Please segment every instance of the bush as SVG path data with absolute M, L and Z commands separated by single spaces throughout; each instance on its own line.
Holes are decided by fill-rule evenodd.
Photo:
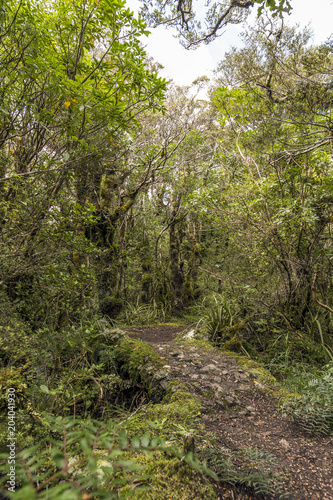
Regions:
M 201 323 L 208 336 L 211 341 L 220 343 L 230 339 L 234 334 L 238 327 L 237 325 L 238 311 L 235 303 L 226 299 L 221 296 L 212 296 L 214 297 L 204 299 L 198 309 L 201 314 L 201 318 L 198 325 Z

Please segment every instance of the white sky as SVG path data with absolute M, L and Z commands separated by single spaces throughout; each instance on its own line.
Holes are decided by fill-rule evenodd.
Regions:
M 143 40 L 147 51 L 153 58 L 165 67 L 159 74 L 181 85 L 189 85 L 197 78 L 204 75 L 211 76 L 218 62 L 222 59 L 225 52 L 229 50 L 231 46 L 240 45 L 239 34 L 243 29 L 241 25 L 235 26 L 229 25 L 226 29 L 224 34 L 209 45 L 203 45 L 195 50 L 185 50 L 173 35 L 174 31 L 161 27 L 151 30 L 151 34 L 148 38 Z M 291 26 L 299 23 L 302 28 L 309 24 L 314 33 L 314 43 L 324 42 L 332 34 L 333 10 L 333 0 L 290 0 L 294 10 L 291 15 L 285 18 Z M 128 7 L 136 12 L 140 6 L 139 0 L 127 0 Z

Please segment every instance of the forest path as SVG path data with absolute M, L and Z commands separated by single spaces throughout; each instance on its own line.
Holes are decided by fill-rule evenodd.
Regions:
M 165 364 L 168 375 L 164 385 L 168 386 L 171 381 L 186 385 L 187 389 L 202 402 L 202 422 L 206 431 L 214 434 L 216 438 L 214 448 L 229 452 L 240 451 L 239 469 L 244 471 L 244 460 L 253 463 L 254 458 L 247 458 L 241 451 L 247 448 L 261 450 L 274 456 L 276 460 L 271 463 L 262 462 L 262 470 L 282 475 L 284 491 L 288 491 L 290 500 L 333 500 L 333 440 L 329 437 L 313 438 L 303 433 L 300 428 L 289 419 L 282 416 L 278 409 L 276 400 L 267 393 L 268 384 L 256 380 L 257 376 L 239 364 L 229 355 L 212 347 L 200 346 L 193 343 L 174 341 L 177 334 L 185 330 L 187 326 L 160 325 L 160 326 L 132 328 L 127 331 L 131 337 L 139 338 L 151 344 Z M 273 498 L 248 493 L 245 488 L 233 488 L 229 486 L 222 487 L 219 499 L 246 499 Z

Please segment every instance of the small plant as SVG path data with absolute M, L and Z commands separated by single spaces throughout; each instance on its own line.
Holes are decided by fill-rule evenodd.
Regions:
M 209 447 L 204 453 L 207 459 L 209 465 L 217 474 L 220 482 L 234 485 L 245 486 L 252 489 L 256 495 L 264 495 L 268 498 L 273 498 L 279 500 L 283 500 L 288 498 L 288 493 L 284 491 L 283 482 L 281 476 L 270 471 L 270 469 L 275 469 L 278 464 L 276 457 L 266 451 L 255 448 L 247 448 L 232 452 L 228 449 L 218 450 L 220 449 Z
M 305 432 L 317 436 L 332 434 L 333 430 L 333 374 L 328 370 L 324 370 L 321 375 L 309 377 L 300 397 L 293 398 L 289 398 L 283 403 L 282 408 L 283 412 L 290 415 L 296 423 L 298 423 Z
M 124 311 L 123 317 L 126 324 L 130 326 L 135 325 L 148 325 L 157 322 L 157 313 L 155 309 L 149 304 L 140 304 L 139 297 L 135 303 L 127 302 Z
M 227 300 L 221 296 L 213 296 L 212 299 L 205 298 L 198 310 L 201 312 L 201 317 L 198 326 L 201 322 L 211 341 L 218 342 L 227 340 L 229 336 L 228 328 L 230 329 L 237 321 L 237 313 L 235 304 Z
M 148 304 L 144 304 L 140 302 L 140 297 L 138 297 L 135 302 L 126 302 L 125 307 L 122 314 L 122 319 L 125 324 L 129 326 L 138 325 L 148 325 L 155 324 L 159 322 L 165 322 L 171 314 L 171 306 L 167 303 L 159 303 L 154 300 Z

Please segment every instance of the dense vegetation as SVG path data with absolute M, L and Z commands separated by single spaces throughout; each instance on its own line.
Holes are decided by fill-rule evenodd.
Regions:
M 139 403 L 136 367 L 155 354 L 146 347 L 130 343 L 118 328 L 169 321 L 195 325 L 199 334 L 215 344 L 261 362 L 292 391 L 305 394 L 303 399 L 285 403 L 285 409 L 293 413 L 308 429 L 319 423 L 322 432 L 332 432 L 333 315 L 332 250 L 333 192 L 333 42 L 310 46 L 310 34 L 284 25 L 281 21 L 262 15 L 256 26 L 244 34 L 244 48 L 230 51 L 218 67 L 206 101 L 196 98 L 206 79 L 198 79 L 190 89 L 172 86 L 158 76 L 158 65 L 148 59 L 138 39 L 147 32 L 142 18 L 136 19 L 121 0 L 50 0 L 45 7 L 40 1 L 4 0 L 0 8 L 0 249 L 0 384 L 3 390 L 16 388 L 17 450 L 24 450 L 25 484 L 14 498 L 47 498 L 48 491 L 58 498 L 96 498 L 123 492 L 125 498 L 145 481 L 137 465 L 128 458 L 131 449 L 141 448 L 165 456 L 163 439 L 140 434 L 140 427 L 125 434 L 126 421 Z M 66 445 L 73 460 L 91 472 L 64 484 L 61 479 L 68 471 Z M 105 471 L 95 450 L 108 449 L 112 470 Z M 192 470 L 203 470 L 190 454 L 184 467 L 189 478 Z M 170 463 L 182 456 L 179 448 L 169 448 Z M 8 411 L 5 391 L 0 401 L 2 413 Z M 3 427 L 1 451 L 5 452 L 7 428 Z M 100 473 L 113 481 L 101 483 Z M 192 419 L 178 425 L 193 425 Z M 210 498 L 207 490 L 201 498 Z

